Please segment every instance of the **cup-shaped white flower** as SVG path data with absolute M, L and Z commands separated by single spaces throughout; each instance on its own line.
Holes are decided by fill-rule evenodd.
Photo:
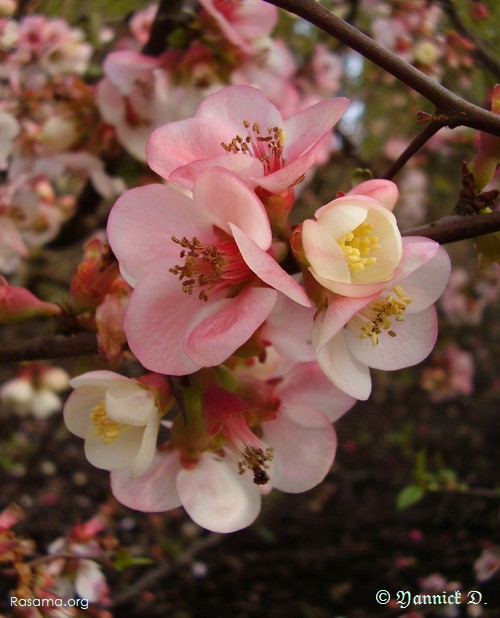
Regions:
M 433 304 L 444 290 L 449 277 L 450 263 L 447 253 L 433 241 L 417 237 L 404 239 L 403 256 L 394 277 L 384 289 L 367 297 L 349 298 L 331 294 L 327 310 L 318 314 L 313 331 L 313 339 L 319 364 L 325 373 L 335 385 L 346 393 L 361 400 L 367 400 L 371 391 L 370 367 L 385 370 L 395 370 L 415 365 L 428 356 L 434 346 L 437 336 L 437 315 Z
M 69 398 L 64 409 L 64 420 L 69 430 L 85 440 L 85 454 L 90 463 L 101 469 L 112 470 L 130 467 L 130 476 L 138 477 L 147 469 L 154 457 L 161 413 L 155 392 L 140 382 L 110 371 L 93 371 L 71 379 L 70 384 L 75 390 Z
M 391 211 L 398 196 L 397 188 L 391 181 L 375 180 L 361 184 L 348 194 L 330 202 L 315 212 L 316 220 L 306 220 L 302 225 L 302 249 L 312 275 L 323 287 L 342 296 L 357 297 L 367 296 L 381 289 L 381 284 L 391 278 L 401 258 L 402 250 L 401 236 L 394 216 Z

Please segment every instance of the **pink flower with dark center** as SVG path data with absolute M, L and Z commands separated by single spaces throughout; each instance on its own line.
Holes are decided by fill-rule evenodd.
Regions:
M 272 239 L 270 226 L 264 207 L 248 186 L 234 174 L 222 168 L 214 168 L 200 174 L 194 185 L 193 198 L 163 185 L 150 185 L 130 190 L 117 201 L 109 217 L 108 236 L 110 244 L 119 261 L 122 275 L 134 288 L 125 317 L 125 331 L 131 349 L 144 366 L 152 370 L 173 375 L 189 374 L 203 367 L 214 366 L 224 361 L 252 335 L 270 313 L 280 291 L 305 307 L 310 304 L 306 294 L 299 284 L 283 270 L 269 253 Z
M 154 131 L 148 143 L 146 152 L 148 164 L 161 176 L 188 188 L 192 187 L 197 176 L 204 168 L 218 165 L 235 171 L 254 187 L 261 187 L 274 194 L 282 193 L 302 180 L 306 172 L 315 162 L 322 145 L 322 138 L 330 132 L 348 106 L 348 99 L 340 98 L 323 101 L 284 120 L 278 109 L 257 89 L 247 86 L 230 86 L 208 97 L 202 102 L 193 118 L 170 123 Z
M 321 482 L 329 471 L 335 456 L 337 440 L 331 423 L 348 410 L 355 400 L 341 392 L 326 379 L 316 363 L 287 364 L 284 374 L 274 373 L 269 381 L 253 377 L 245 370 L 244 375 L 236 374 L 237 392 L 233 393 L 212 384 L 201 394 L 198 407 L 188 410 L 188 424 L 180 418 L 174 421 L 170 441 L 156 457 L 141 479 L 131 479 L 128 469 L 113 472 L 111 476 L 112 490 L 115 498 L 127 506 L 147 512 L 159 512 L 183 506 L 192 519 L 201 526 L 217 532 L 233 532 L 251 524 L 260 512 L 261 496 L 274 488 L 289 493 L 298 493 L 306 491 Z

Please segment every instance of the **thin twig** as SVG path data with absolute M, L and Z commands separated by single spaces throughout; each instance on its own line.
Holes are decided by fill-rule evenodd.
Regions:
M 314 0 L 264 0 L 264 1 L 289 11 L 294 14 L 305 19 L 325 32 L 341 41 L 419 93 L 429 101 L 434 104 L 445 125 L 454 128 L 458 126 L 466 126 L 500 136 L 500 116 L 486 110 L 467 101 L 444 87 L 393 53 L 387 50 L 370 38 L 334 15 Z
M 117 594 L 114 599 L 111 605 L 105 606 L 105 609 L 112 609 L 125 604 L 136 597 L 139 593 L 143 591 L 171 573 L 175 568 L 190 564 L 197 554 L 220 542 L 224 535 L 220 534 L 213 533 L 197 541 L 176 558 L 172 561 L 163 563 L 150 570 L 143 576 L 137 579 L 127 590 Z
M 167 49 L 168 43 L 168 36 L 181 24 L 181 16 L 184 3 L 184 0 L 161 0 L 151 28 L 149 38 L 141 50 L 143 54 L 151 56 L 159 56 Z
M 444 123 L 438 121 L 434 121 L 426 125 L 422 131 L 415 136 L 415 137 L 405 150 L 391 166 L 384 175 L 383 178 L 388 179 L 392 179 L 397 174 L 413 155 L 421 149 L 433 135 L 435 135 L 444 125 Z
M 447 216 L 427 225 L 412 229 L 402 232 L 402 236 L 423 236 L 431 239 L 441 244 L 445 244 L 479 236 L 500 230 L 500 211 L 487 214 L 468 216 Z
M 19 362 L 31 360 L 52 359 L 56 358 L 75 357 L 82 355 L 92 355 L 98 353 L 98 346 L 96 334 L 91 332 L 81 332 L 68 336 L 59 335 L 43 338 L 39 338 L 13 344 L 2 345 L 0 349 L 0 362 Z

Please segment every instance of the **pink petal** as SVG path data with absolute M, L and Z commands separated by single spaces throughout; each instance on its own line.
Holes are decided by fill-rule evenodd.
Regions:
M 177 490 L 186 511 L 197 524 L 211 531 L 225 533 L 237 531 L 250 525 L 256 518 L 260 510 L 261 496 L 249 474 L 239 475 L 236 464 L 230 461 L 228 456 L 221 460 L 212 454 L 202 453 L 196 467 L 191 470 L 184 469 L 179 472 L 177 479 Z
M 234 298 L 225 298 L 208 304 L 207 310 L 192 329 L 187 329 L 186 338 L 183 348 L 189 359 L 200 367 L 214 366 L 223 362 L 251 337 L 251 336 L 264 321 L 272 309 L 276 301 L 277 291 L 267 288 L 259 288 L 249 286 Z
M 302 363 L 314 360 L 315 354 L 311 340 L 311 335 L 314 315 L 316 311 L 315 307 L 305 307 L 291 300 L 283 294 L 279 294 L 278 299 L 272 311 L 268 317 L 261 331 L 261 335 L 263 339 L 271 342 L 281 356 Z
M 184 187 L 191 189 L 198 176 L 205 170 L 216 166 L 224 168 L 237 174 L 253 187 L 259 186 L 260 180 L 264 173 L 264 169 L 261 161 L 250 155 L 238 154 L 231 153 L 219 156 L 215 156 L 209 159 L 203 159 L 197 160 L 177 168 L 170 175 L 170 180 Z
M 196 204 L 203 208 L 213 216 L 215 225 L 227 232 L 231 233 L 231 223 L 236 226 L 261 249 L 266 250 L 270 247 L 272 239 L 271 229 L 266 211 L 262 203 L 246 183 L 235 174 L 221 167 L 213 167 L 209 170 L 203 171 L 197 179 L 194 186 L 193 197 Z
M 438 247 L 437 253 L 427 262 L 422 267 L 415 270 L 398 282 L 402 287 L 406 296 L 412 297 L 412 302 L 408 307 L 406 312 L 410 314 L 419 312 L 433 304 L 441 295 L 444 291 L 448 282 L 451 269 L 451 265 L 449 257 L 446 251 L 442 247 Z
M 335 456 L 337 440 L 335 432 L 328 419 L 320 412 L 315 410 L 308 405 L 286 406 L 275 421 L 268 422 L 263 425 L 263 440 L 274 448 L 274 457 L 271 464 L 270 477 L 272 485 L 279 490 L 291 493 L 297 493 L 309 490 L 323 480 L 330 469 Z
M 248 132 L 243 121 L 249 122 L 251 128 L 255 122 L 259 124 L 262 131 L 266 131 L 270 127 L 277 126 L 284 129 L 284 121 L 277 107 L 267 99 L 259 89 L 248 86 L 229 86 L 205 98 L 200 105 L 196 113 L 196 118 L 216 118 L 232 127 L 233 133 L 230 140 L 238 134 L 242 134 Z
M 200 319 L 208 304 L 193 296 L 183 293 L 180 283 L 175 276 L 168 272 L 166 266 L 159 265 L 141 278 L 132 294 L 126 312 L 124 324 L 128 342 L 132 351 L 146 368 L 161 373 L 172 375 L 186 375 L 199 369 L 201 366 L 188 357 L 184 351 L 184 343 L 196 319 Z
M 334 98 L 336 99 L 325 100 L 303 110 L 286 120 L 285 125 L 285 138 L 284 157 L 286 162 L 292 161 L 300 157 L 321 139 L 326 134 L 330 132 L 340 119 L 350 104 L 350 100 L 346 98 Z
M 328 307 L 323 315 L 320 314 L 315 321 L 313 332 L 313 341 L 316 348 L 321 348 L 328 343 L 329 340 L 339 333 L 351 318 L 360 310 L 367 305 L 379 295 L 377 294 L 362 298 L 353 298 L 340 296 L 332 294 L 328 298 L 329 303 Z
M 169 123 L 153 131 L 147 143 L 146 151 L 148 164 L 153 170 L 165 179 L 169 179 L 171 174 L 178 168 L 189 164 L 195 161 L 208 161 L 210 165 L 213 158 L 222 156 L 229 159 L 236 159 L 245 165 L 251 158 L 245 155 L 229 154 L 221 147 L 221 142 L 228 143 L 236 136 L 234 126 L 217 117 L 207 118 L 196 118 L 196 117 Z M 192 181 L 194 181 L 194 175 L 190 175 Z
M 383 331 L 378 338 L 379 344 L 374 346 L 369 338 L 360 339 L 358 333 L 348 327 L 346 335 L 349 349 L 358 360 L 372 368 L 386 370 L 396 370 L 415 365 L 425 359 L 433 349 L 437 338 L 437 316 L 435 308 L 431 306 L 423 311 L 406 316 L 404 321 L 393 321 L 390 329 L 397 334 L 393 338 Z
M 179 261 L 179 245 L 171 240 L 172 236 L 191 238 L 195 236 L 202 239 L 204 235 L 213 236 L 211 223 L 202 210 L 196 208 L 191 200 L 180 192 L 165 186 L 152 184 L 129 190 L 119 198 L 110 213 L 107 230 L 108 238 L 113 251 L 119 260 L 122 273 L 131 286 L 148 270 L 163 263 L 166 273 L 169 267 L 173 266 Z
M 359 184 L 352 188 L 346 195 L 364 195 L 371 198 L 392 212 L 395 206 L 399 196 L 399 191 L 396 184 L 391 181 L 382 179 L 373 179 Z
M 128 507 L 137 510 L 147 512 L 162 512 L 179 507 L 181 503 L 176 487 L 176 480 L 181 467 L 178 452 L 169 452 L 165 454 L 157 454 L 148 470 L 141 477 L 134 479 L 130 478 L 130 470 L 126 469 L 113 471 L 110 476 L 112 492 L 116 500 Z
M 297 405 L 306 405 L 323 413 L 331 423 L 336 421 L 356 403 L 356 399 L 340 390 L 328 380 L 316 361 L 297 364 L 291 371 L 287 372 L 283 380 L 277 387 L 277 394 L 288 409 Z
M 237 226 L 230 223 L 229 225 L 235 241 L 245 262 L 254 273 L 263 281 L 301 305 L 308 307 L 312 305 L 311 304 L 304 289 L 289 275 L 285 272 L 273 258 L 254 243 L 252 239 L 246 236 Z

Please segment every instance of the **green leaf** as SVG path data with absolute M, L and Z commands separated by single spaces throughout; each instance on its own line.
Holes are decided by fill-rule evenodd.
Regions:
M 419 501 L 424 495 L 424 490 L 420 486 L 416 485 L 409 485 L 401 490 L 397 498 L 396 503 L 397 510 L 401 510 L 405 509 Z

